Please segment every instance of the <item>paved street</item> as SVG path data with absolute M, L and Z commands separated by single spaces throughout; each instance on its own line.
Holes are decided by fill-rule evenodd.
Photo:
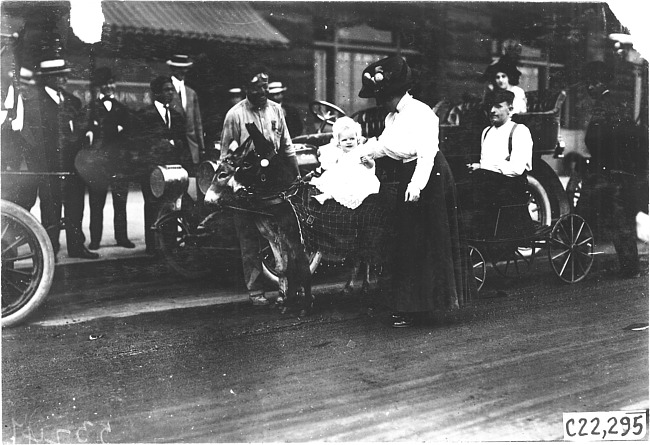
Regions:
M 338 295 L 340 272 L 330 267 L 316 273 L 316 313 L 303 319 L 280 315 L 273 309 L 248 305 L 235 266 L 227 266 L 212 280 L 192 283 L 169 274 L 164 266 L 148 259 L 97 262 L 59 267 L 48 305 L 26 325 L 2 331 L 3 443 L 54 442 L 217 442 L 562 440 L 562 413 L 648 408 L 648 330 L 634 331 L 625 328 L 648 320 L 648 262 L 644 259 L 641 279 L 613 280 L 605 272 L 614 265 L 613 256 L 604 254 L 588 280 L 571 286 L 558 282 L 543 257 L 526 281 L 501 280 L 492 270 L 481 298 L 455 314 L 442 314 L 411 329 L 395 330 L 388 326 L 389 313 L 377 291 L 370 293 L 371 308 L 357 297 Z

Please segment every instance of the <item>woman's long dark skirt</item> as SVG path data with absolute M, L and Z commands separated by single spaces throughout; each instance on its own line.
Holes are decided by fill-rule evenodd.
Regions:
M 393 292 L 389 300 L 394 311 L 403 312 L 425 312 L 459 308 L 477 292 L 472 270 L 469 264 L 468 251 L 460 221 L 454 179 L 448 164 L 443 154 L 439 152 L 436 156 L 434 165 L 428 184 L 422 191 L 418 202 L 404 202 L 404 194 L 414 172 L 416 162 L 402 163 L 398 168 L 397 179 L 399 183 L 397 193 L 395 239 L 394 254 L 392 260 Z

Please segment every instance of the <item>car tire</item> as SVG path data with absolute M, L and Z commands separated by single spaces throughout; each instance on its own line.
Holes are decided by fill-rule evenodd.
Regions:
M 55 256 L 51 241 L 46 231 L 41 224 L 30 212 L 11 202 L 2 200 L 1 204 L 2 234 L 2 328 L 17 325 L 33 314 L 45 299 L 50 289 L 53 280 L 55 265 Z

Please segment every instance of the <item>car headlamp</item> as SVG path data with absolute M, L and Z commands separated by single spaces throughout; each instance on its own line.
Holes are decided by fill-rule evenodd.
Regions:
M 167 165 L 163 166 L 157 166 L 152 172 L 150 176 L 150 185 L 152 193 L 154 197 L 166 201 L 175 201 L 181 198 L 188 188 L 189 180 L 188 172 L 181 165 Z
M 199 189 L 201 193 L 206 194 L 211 184 L 218 167 L 220 163 L 212 161 L 203 161 L 199 166 L 197 172 L 197 182 Z

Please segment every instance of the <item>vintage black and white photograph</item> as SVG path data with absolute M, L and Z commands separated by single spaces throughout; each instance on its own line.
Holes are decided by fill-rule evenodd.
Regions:
M 341 1 L 1 0 L 0 5 L 1 176 L 2 444 L 48 443 L 567 442 L 648 441 L 649 399 L 648 160 L 649 36 L 643 4 L 631 1 Z

